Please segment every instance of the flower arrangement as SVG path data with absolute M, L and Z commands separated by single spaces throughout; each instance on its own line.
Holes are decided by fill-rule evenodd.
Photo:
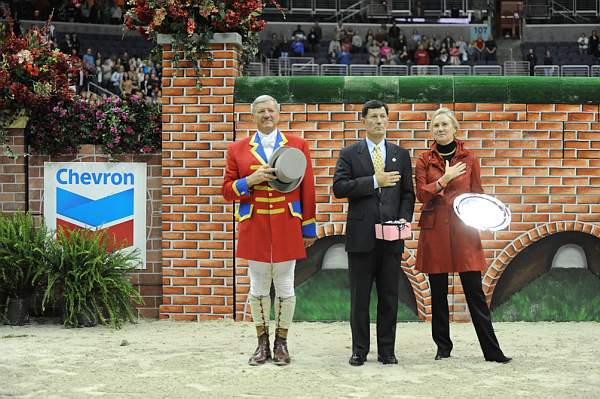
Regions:
M 130 9 L 125 16 L 125 24 L 129 30 L 137 30 L 147 37 L 156 38 L 157 33 L 173 35 L 177 43 L 182 44 L 184 55 L 188 58 L 206 58 L 205 52 L 214 33 L 236 32 L 241 35 L 244 46 L 244 59 L 249 59 L 255 55 L 258 49 L 258 34 L 266 27 L 266 23 L 261 17 L 266 1 L 272 4 L 283 12 L 283 9 L 276 0 L 133 0 L 129 0 Z
M 78 62 L 56 49 L 51 49 L 45 38 L 43 30 L 37 27 L 32 27 L 22 36 L 15 35 L 10 17 L 6 26 L 0 26 L 0 143 L 4 143 L 5 128 L 13 122 L 19 115 L 21 109 L 30 110 L 43 107 L 52 101 L 61 100 L 69 101 L 75 94 L 69 87 L 69 76 L 74 76 L 79 66 Z
M 29 141 L 33 151 L 37 153 L 50 155 L 76 153 L 82 144 L 91 144 L 100 145 L 106 154 L 113 155 L 128 153 L 152 153 L 158 151 L 161 146 L 161 125 L 160 110 L 157 105 L 149 104 L 135 94 L 126 99 L 110 98 L 93 103 L 89 103 L 79 97 L 71 101 L 59 101 L 53 104 L 47 112 L 32 112 L 29 133 Z

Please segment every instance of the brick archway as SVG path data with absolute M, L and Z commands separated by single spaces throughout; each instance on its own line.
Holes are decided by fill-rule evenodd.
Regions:
M 565 232 L 569 231 L 586 233 L 594 236 L 600 239 L 600 226 L 588 223 L 576 222 L 554 222 L 542 224 L 524 233 L 505 246 L 501 253 L 492 263 L 488 268 L 483 278 L 483 288 L 488 304 L 490 304 L 495 287 L 502 276 L 507 267 L 516 256 L 532 243 L 550 235 L 560 232 Z

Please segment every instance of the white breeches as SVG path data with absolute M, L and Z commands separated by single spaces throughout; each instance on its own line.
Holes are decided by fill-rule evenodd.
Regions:
M 292 260 L 283 262 L 275 263 L 261 262 L 249 260 L 250 290 L 250 295 L 257 297 L 268 296 L 270 293 L 271 281 L 275 285 L 276 297 L 285 298 L 291 297 L 295 295 L 294 288 L 294 275 L 296 260 Z

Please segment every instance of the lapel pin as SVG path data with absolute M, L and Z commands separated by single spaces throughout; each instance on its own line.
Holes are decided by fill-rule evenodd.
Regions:
M 392 161 L 395 162 L 396 162 L 396 158 L 392 158 Z

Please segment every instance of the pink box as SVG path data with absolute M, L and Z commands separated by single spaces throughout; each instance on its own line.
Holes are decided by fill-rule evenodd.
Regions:
M 375 227 L 376 238 L 391 241 L 402 239 L 403 240 L 410 239 L 412 238 L 411 227 L 410 223 L 398 224 L 388 224 L 384 223 L 382 224 L 376 224 Z

